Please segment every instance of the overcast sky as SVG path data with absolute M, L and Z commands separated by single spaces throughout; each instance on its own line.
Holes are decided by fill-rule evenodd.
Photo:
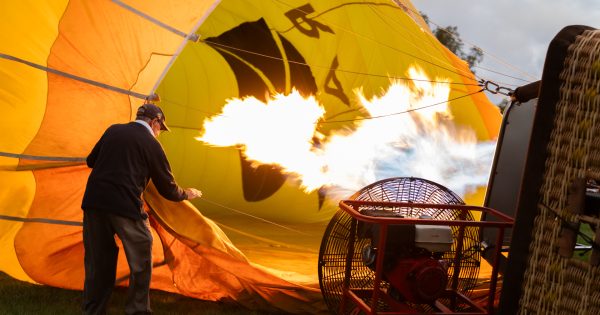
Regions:
M 411 0 L 417 9 L 426 14 L 431 21 L 442 26 L 457 26 L 459 34 L 465 43 L 464 50 L 467 51 L 472 43 L 484 50 L 484 59 L 480 66 L 508 75 L 531 81 L 539 80 L 541 75 L 548 45 L 554 36 L 565 26 L 576 24 L 600 28 L 600 0 L 441 0 Z M 509 84 L 523 85 L 528 83 L 481 69 L 476 69 L 476 74 L 481 77 Z M 497 97 L 489 97 L 495 104 L 502 100 Z M 512 68 L 503 63 L 507 63 L 519 69 Z

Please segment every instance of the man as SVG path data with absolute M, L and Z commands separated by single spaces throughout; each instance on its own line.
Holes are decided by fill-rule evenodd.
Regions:
M 85 277 L 82 309 L 85 314 L 104 314 L 115 283 L 118 251 L 114 236 L 116 234 L 122 242 L 130 270 L 129 288 L 125 310 L 126 314 L 150 314 L 149 290 L 152 268 L 152 237 L 149 227 L 148 216 L 143 209 L 142 193 L 151 178 L 161 196 L 173 201 L 179 201 L 201 197 L 202 193 L 194 188 L 183 189 L 175 183 L 167 158 L 162 147 L 156 138 L 162 130 L 169 130 L 166 125 L 164 113 L 157 105 L 145 104 L 138 108 L 136 121 L 125 124 L 116 124 L 108 127 L 87 158 L 87 166 L 93 169 L 88 180 L 82 203 L 84 212 L 83 227 Z

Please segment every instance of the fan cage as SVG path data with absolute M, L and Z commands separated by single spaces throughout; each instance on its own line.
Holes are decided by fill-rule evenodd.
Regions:
M 340 210 L 332 218 L 324 233 L 319 256 L 319 276 L 322 293 L 330 311 L 337 313 L 340 309 L 343 294 L 344 280 L 347 268 L 350 270 L 349 287 L 355 290 L 372 290 L 375 279 L 375 272 L 364 264 L 362 258 L 362 249 L 371 243 L 371 238 L 361 237 L 357 230 L 358 226 L 357 221 L 344 211 Z M 406 202 L 423 204 L 456 205 L 464 205 L 462 199 L 446 188 L 436 183 L 421 178 L 402 178 L 398 177 L 376 182 L 355 193 L 350 199 L 360 201 Z M 477 283 L 481 255 L 479 237 L 479 227 L 463 227 L 463 239 L 456 290 L 467 296 Z M 436 220 L 453 220 L 474 221 L 472 214 L 454 209 L 380 206 L 374 205 L 363 205 L 359 207 L 360 212 L 367 210 L 382 210 L 396 213 L 406 218 L 417 218 L 422 215 L 427 215 Z M 456 271 L 455 263 L 457 254 L 459 226 L 451 226 L 454 242 L 450 250 L 441 257 L 449 263 L 448 278 L 448 287 L 452 284 L 452 278 Z M 407 303 L 412 308 L 421 312 L 429 312 L 434 309 L 426 305 Z M 389 311 L 389 306 L 380 300 L 377 306 L 376 311 Z M 386 292 L 391 285 L 383 279 L 379 287 Z M 368 306 L 371 302 L 370 298 L 366 295 L 363 299 Z M 345 263 L 349 254 L 352 255 L 350 266 Z M 467 309 L 468 305 L 457 305 L 456 309 Z M 351 311 L 351 307 L 346 306 L 347 313 Z

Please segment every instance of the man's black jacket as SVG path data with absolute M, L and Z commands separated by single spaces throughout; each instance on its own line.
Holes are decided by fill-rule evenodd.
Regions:
M 162 147 L 145 126 L 135 122 L 124 124 L 116 124 L 109 127 L 97 143 L 87 158 L 86 163 L 92 170 L 88 180 L 82 203 L 82 209 L 106 212 L 135 219 L 141 219 L 147 217 L 142 207 L 142 193 L 151 178 L 161 196 L 173 201 L 181 201 L 187 197 L 183 189 L 176 184 L 167 159 Z

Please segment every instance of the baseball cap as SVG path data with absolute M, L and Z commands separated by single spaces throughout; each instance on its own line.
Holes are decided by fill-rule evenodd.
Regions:
M 151 119 L 158 118 L 161 126 L 161 130 L 163 130 L 170 131 L 165 122 L 166 118 L 163 112 L 159 107 L 155 105 L 150 103 L 145 103 L 147 104 L 144 104 L 138 108 L 136 116 L 139 117 L 143 116 Z

